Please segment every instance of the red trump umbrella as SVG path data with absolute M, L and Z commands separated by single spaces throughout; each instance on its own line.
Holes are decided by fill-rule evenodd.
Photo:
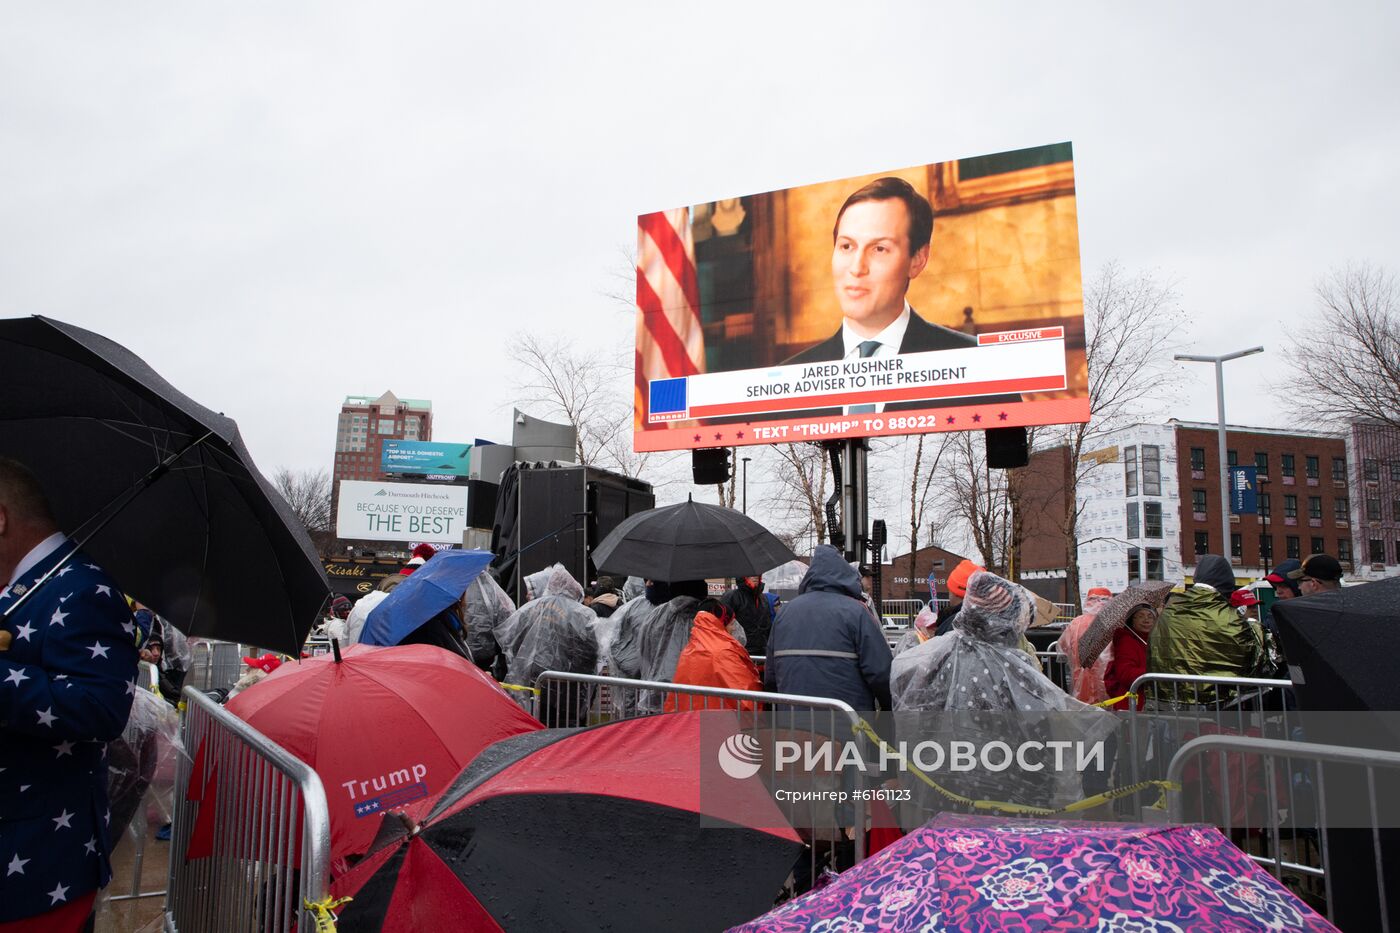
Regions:
M 760 780 L 735 781 L 724 797 L 731 820 L 701 815 L 700 717 L 726 714 L 697 712 L 631 719 L 578 730 L 546 730 L 504 740 L 481 754 L 437 800 L 414 808 L 425 815 L 420 824 L 395 814 L 383 818 L 384 832 L 375 850 L 333 885 L 332 895 L 354 897 L 339 913 L 339 931 L 492 930 L 717 930 L 752 917 L 769 908 L 804 847 Z
M 541 729 L 542 725 L 513 702 L 491 678 L 463 658 L 436 646 L 418 645 L 378 648 L 357 645 L 345 651 L 340 658 L 322 657 L 284 665 L 228 703 L 229 710 L 316 770 L 325 788 L 329 805 L 332 863 L 344 867 L 346 858 L 363 854 L 374 839 L 382 814 L 441 792 L 476 754 L 501 739 Z

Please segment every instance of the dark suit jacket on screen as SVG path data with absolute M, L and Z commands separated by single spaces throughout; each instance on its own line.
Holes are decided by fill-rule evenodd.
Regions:
M 898 352 L 902 354 L 969 347 L 977 345 L 974 337 L 926 321 L 915 312 L 911 311 L 909 321 Z M 785 360 L 783 365 L 840 361 L 846 354 L 842 330 L 838 329 L 832 337 Z
M 909 321 L 898 352 L 902 354 L 971 347 L 978 345 L 975 337 L 926 321 L 911 309 Z M 957 406 L 977 403 L 1002 404 L 1022 401 L 1019 394 L 967 398 L 943 398 L 892 403 L 884 405 L 885 412 Z M 785 360 L 783 365 L 841 361 L 846 353 L 842 330 L 838 329 L 832 337 Z M 785 413 L 790 417 L 812 416 L 841 413 L 841 409 Z

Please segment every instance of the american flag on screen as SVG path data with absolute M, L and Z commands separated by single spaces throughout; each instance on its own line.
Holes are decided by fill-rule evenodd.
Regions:
M 645 425 L 648 380 L 697 374 L 704 370 L 704 352 L 693 242 L 688 207 L 639 216 L 637 282 L 636 383 L 637 403 L 636 410 Z

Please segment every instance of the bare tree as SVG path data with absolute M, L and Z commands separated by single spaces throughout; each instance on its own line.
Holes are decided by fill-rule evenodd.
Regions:
M 1005 471 L 992 471 L 987 462 L 983 432 L 959 432 L 950 443 L 951 466 L 948 483 L 943 490 L 946 508 L 959 518 L 969 534 L 982 566 L 999 573 L 1005 572 L 1010 526 L 1010 508 Z
M 1374 421 L 1400 428 L 1400 284 L 1393 273 L 1372 264 L 1358 264 L 1332 272 L 1315 287 L 1321 318 L 1302 332 L 1289 334 L 1288 371 L 1293 377 L 1280 387 L 1300 416 L 1311 422 Z
M 813 536 L 817 544 L 824 543 L 827 533 L 825 506 L 829 494 L 830 470 L 826 452 L 819 443 L 777 444 L 771 448 L 779 458 L 773 477 L 781 491 L 775 498 L 786 510 L 781 516 L 787 526 L 787 536 L 796 543 Z
M 274 473 L 272 479 L 274 485 L 308 533 L 320 553 L 326 553 L 334 536 L 334 528 L 332 510 L 332 481 L 327 470 L 305 470 L 295 471 L 286 467 L 279 467 Z
M 1064 488 L 1052 491 L 1062 496 L 1062 530 L 1067 549 L 1067 600 L 1078 603 L 1078 528 L 1082 509 L 1078 494 L 1090 472 L 1101 467 L 1104 459 L 1088 455 L 1098 448 L 1106 435 L 1135 420 L 1155 416 L 1171 390 L 1180 384 L 1180 370 L 1172 364 L 1172 355 L 1183 346 L 1187 319 L 1173 284 L 1150 272 L 1130 274 L 1111 261 L 1084 288 L 1087 385 L 1091 420 L 1087 423 L 1036 429 L 1035 440 L 1041 449 L 1063 444 L 1067 448 L 1068 468 L 1064 472 Z M 1021 487 L 1011 490 L 1012 500 L 1021 500 L 1019 511 L 1045 508 L 1044 500 L 1027 501 Z M 1012 553 L 1019 552 L 1027 524 L 1014 522 L 1009 535 Z M 1044 525 L 1046 516 L 1039 516 L 1038 524 Z
M 623 440 L 630 447 L 629 429 L 631 418 L 626 400 L 621 397 L 619 383 L 624 381 L 618 361 L 608 354 L 579 347 L 562 339 L 523 333 L 514 336 L 508 354 L 518 368 L 516 385 L 520 405 L 530 406 L 544 417 L 561 417 L 577 429 L 576 456 L 581 465 L 615 465 Z M 628 463 L 639 471 L 644 461 Z
M 953 441 L 953 435 L 943 433 L 935 438 L 920 433 L 914 442 L 914 459 L 910 476 L 909 501 L 910 512 L 908 570 L 911 591 L 914 586 L 916 554 L 938 488 L 935 481 L 940 475 L 940 466 Z M 928 449 L 927 460 L 925 453 L 926 445 Z
M 724 507 L 732 509 L 736 508 L 739 467 L 738 448 L 730 448 L 732 469 L 727 484 L 722 483 L 717 485 L 719 504 Z

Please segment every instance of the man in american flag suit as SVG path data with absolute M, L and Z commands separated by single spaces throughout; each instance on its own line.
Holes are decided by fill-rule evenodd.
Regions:
M 84 930 L 97 892 L 110 879 L 106 744 L 122 732 L 134 697 L 138 662 L 134 620 L 115 581 L 79 552 L 10 617 L 0 622 L 0 933 L 21 930 Z M 41 488 L 28 470 L 14 460 L 0 458 L 0 614 L 10 607 L 76 547 L 57 528 Z

